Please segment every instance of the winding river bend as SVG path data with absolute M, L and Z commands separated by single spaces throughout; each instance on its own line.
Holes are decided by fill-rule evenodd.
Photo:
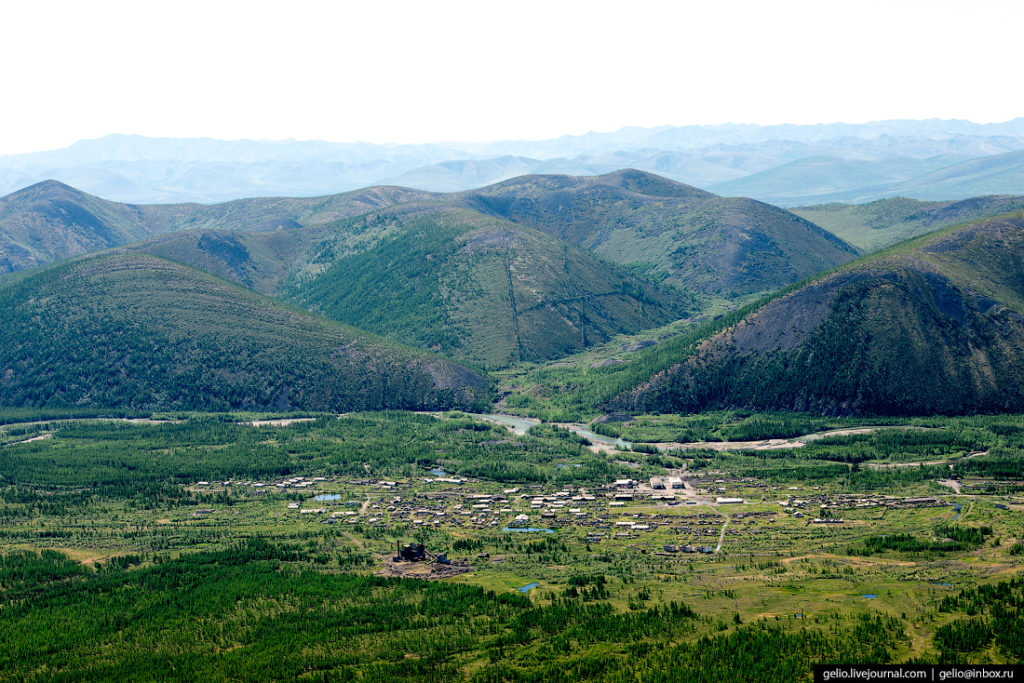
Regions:
M 757 441 L 710 441 L 681 443 L 677 442 L 645 444 L 666 452 L 691 449 L 706 449 L 719 451 L 766 450 L 801 448 L 814 441 L 828 437 L 866 434 L 882 429 L 909 429 L 902 426 L 866 426 L 817 432 L 786 439 L 769 439 Z M 540 419 L 500 414 L 466 413 L 471 417 L 506 426 L 516 435 L 524 435 L 535 425 L 541 424 Z M 597 445 L 606 448 L 629 450 L 633 444 L 620 438 L 609 437 L 594 433 L 583 424 L 577 423 L 552 423 L 585 438 Z
M 498 414 L 483 414 L 467 413 L 472 417 L 494 423 L 500 424 L 510 428 L 516 435 L 524 435 L 534 426 L 542 423 L 538 419 Z M 564 428 L 585 438 L 594 443 L 601 444 L 612 448 L 629 449 L 632 444 L 621 439 L 603 436 L 595 433 L 588 429 L 586 425 L 575 423 L 552 423 L 556 426 Z

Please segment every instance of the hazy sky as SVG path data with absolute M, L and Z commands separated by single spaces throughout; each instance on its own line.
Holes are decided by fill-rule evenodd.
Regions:
M 0 27 L 0 57 L 3 65 L 0 154 L 47 149 L 115 132 L 155 136 L 397 142 L 549 138 L 563 134 L 669 124 L 862 122 L 888 118 L 964 118 L 983 123 L 1024 116 L 1024 91 L 1018 79 L 1024 2 L 983 0 L 812 0 L 664 2 L 625 1 L 411 2 L 237 2 L 107 2 L 72 2 L 8 3 Z

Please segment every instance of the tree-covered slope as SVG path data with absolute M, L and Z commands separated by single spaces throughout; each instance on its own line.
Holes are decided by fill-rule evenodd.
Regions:
M 94 233 L 120 224 L 120 233 L 90 248 L 113 247 L 150 234 L 150 239 L 129 248 L 190 265 L 267 295 L 287 298 L 328 317 L 494 368 L 520 360 L 546 360 L 580 350 L 616 335 L 658 326 L 691 312 L 699 295 L 732 297 L 775 289 L 854 257 L 855 250 L 834 236 L 793 214 L 751 200 L 723 198 L 649 173 L 629 170 L 596 177 L 528 176 L 472 192 L 442 195 L 384 186 L 329 197 L 249 199 L 211 206 L 189 205 L 127 206 L 78 194 L 78 201 L 104 208 L 92 212 Z M 77 252 L 66 249 L 41 261 Z M 55 234 L 67 225 L 54 223 Z
M 99 199 L 50 180 L 0 199 L 0 273 L 170 233 L 189 230 L 258 232 L 329 226 L 366 213 L 398 205 L 458 206 L 518 223 L 587 249 L 648 279 L 669 283 L 705 294 L 731 296 L 773 290 L 856 257 L 856 250 L 830 233 L 782 209 L 748 199 L 722 197 L 648 173 L 628 169 L 601 176 L 525 176 L 470 192 L 439 194 L 388 186 L 313 198 L 255 198 L 215 204 L 126 205 Z M 269 294 L 279 283 L 281 273 L 247 273 L 248 285 Z M 183 252 L 181 244 L 170 238 L 154 250 L 172 259 Z M 207 252 L 231 247 L 229 243 L 191 246 Z M 197 253 L 196 266 L 214 268 L 216 263 Z M 243 242 L 249 238 L 234 237 L 214 242 Z
M 839 203 L 793 208 L 792 212 L 826 229 L 865 251 L 874 251 L 926 233 L 967 222 L 995 216 L 1024 208 L 1024 196 L 984 196 L 957 201 L 940 201 L 928 202 L 902 197 L 895 197 L 859 205 Z
M 488 395 L 489 381 L 468 369 L 285 306 L 214 277 L 179 264 L 143 254 L 111 254 L 72 261 L 0 280 L 0 404 L 12 406 L 106 406 L 207 409 L 240 408 L 337 410 L 399 408 L 442 408 L 476 404 Z
M 576 247 L 529 228 L 459 207 L 408 206 L 356 218 L 338 230 L 325 234 L 311 248 L 307 266 L 291 277 L 282 292 L 286 298 L 335 319 L 413 344 L 494 368 L 516 361 L 556 358 L 621 333 L 660 325 L 682 315 L 693 302 L 688 296 L 644 282 Z
M 789 212 L 751 199 L 722 197 L 636 169 L 594 177 L 526 176 L 462 194 L 455 201 L 469 208 L 535 228 L 560 239 L 582 246 L 648 277 L 712 295 L 734 296 L 774 290 L 855 258 L 859 252 L 834 235 Z
M 132 207 L 102 200 L 55 181 L 46 181 L 0 198 L 0 274 L 61 259 L 70 256 L 111 247 L 146 238 L 155 233 Z
M 323 240 L 329 229 L 315 228 L 263 231 L 224 230 L 208 229 L 178 231 L 125 247 L 131 251 L 145 253 L 189 265 L 268 296 L 275 296 L 292 271 L 306 267 L 307 252 L 315 241 Z
M 405 202 L 430 200 L 434 195 L 421 191 L 395 187 L 377 187 L 324 197 L 247 199 L 213 205 L 185 204 L 148 205 L 128 205 L 104 200 L 55 181 L 46 181 L 0 198 L 0 274 L 98 250 L 127 244 L 179 230 L 202 229 L 262 231 L 326 224 L 377 209 Z
M 1019 213 L 982 221 L 919 238 L 810 282 L 752 311 L 735 324 L 698 345 L 692 353 L 613 402 L 617 406 L 646 411 L 694 411 L 718 405 L 859 413 L 918 414 L 1024 410 L 1024 214 Z

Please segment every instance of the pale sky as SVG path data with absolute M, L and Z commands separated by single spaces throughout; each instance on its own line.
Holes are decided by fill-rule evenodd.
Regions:
M 852 123 L 895 118 L 963 118 L 983 123 L 1024 116 L 1024 91 L 1019 82 L 1024 2 L 996 0 L 789 0 L 670 2 L 471 1 L 363 2 L 80 1 L 7 3 L 0 27 L 0 93 L 0 154 L 50 149 L 115 132 L 153 136 L 391 142 L 469 141 L 545 138 L 638 126 L 738 123 Z

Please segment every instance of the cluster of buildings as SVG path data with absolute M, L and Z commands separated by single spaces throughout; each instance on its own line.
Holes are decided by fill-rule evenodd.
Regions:
M 235 487 L 251 487 L 256 493 L 265 490 L 307 489 L 319 483 L 328 482 L 329 478 L 320 476 L 311 478 L 298 476 L 271 482 L 266 482 L 254 480 L 226 480 L 218 482 L 202 481 L 195 482 L 194 487 L 201 488 L 220 487 L 224 488 Z
M 714 547 L 707 545 L 700 545 L 696 546 L 687 544 L 689 545 L 667 545 L 663 546 L 663 550 L 668 553 L 675 553 L 679 552 L 686 553 L 714 554 Z

